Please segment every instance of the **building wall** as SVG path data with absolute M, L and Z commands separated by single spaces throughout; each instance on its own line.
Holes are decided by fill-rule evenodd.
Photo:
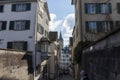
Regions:
M 88 74 L 88 76 L 90 80 L 96 79 L 97 80 L 119 80 L 120 78 L 120 71 L 119 66 L 120 68 L 119 62 L 120 64 L 120 58 L 119 60 L 120 56 L 119 54 L 120 50 L 120 30 L 102 39 L 94 44 L 83 50 L 83 62 L 82 67 L 83 65 L 85 70 Z
M 61 51 L 61 56 L 60 57 L 62 57 L 60 58 L 60 67 L 61 69 L 69 69 L 70 65 L 71 65 L 71 61 L 70 60 L 71 59 L 71 55 L 68 46 L 67 48 L 66 47 L 62 49 L 62 51 Z M 65 52 L 64 50 L 66 50 Z M 68 52 L 67 52 L 68 51 Z
M 50 46 L 50 58 L 48 60 L 49 63 L 48 63 L 50 67 L 49 68 L 49 76 L 50 74 L 49 78 L 51 79 L 55 79 L 58 74 L 58 58 L 57 60 L 58 56 L 58 50 L 57 49 L 58 45 L 57 41 L 55 41 L 51 43 Z
M 82 40 L 83 41 L 87 40 L 88 41 L 95 41 L 101 38 L 110 32 L 93 33 L 87 32 L 86 33 L 85 22 L 88 21 L 107 21 L 105 20 L 109 21 L 107 20 L 113 21 L 113 29 L 116 28 L 115 23 L 115 22 L 120 20 L 119 18 L 120 16 L 117 12 L 117 3 L 119 3 L 119 0 L 108 0 L 110 1 L 106 0 L 99 0 L 101 1 L 97 0 L 71 0 L 75 3 L 73 4 L 75 7 L 75 26 L 73 32 L 73 40 L 72 55 L 72 61 L 74 61 L 74 50 L 78 43 L 78 42 Z M 112 4 L 112 13 L 108 15 L 109 14 L 86 14 L 85 11 L 85 3 L 105 3 L 107 2 Z
M 8 79 L 13 80 L 33 80 L 33 74 L 29 72 L 30 68 L 28 67 L 32 66 L 31 67 L 33 66 L 28 64 L 30 64 L 32 64 L 31 60 L 32 61 L 32 57 L 29 57 L 32 55 L 27 56 L 26 52 L 16 51 L 4 50 L 0 49 L 0 73 L 1 71 L 0 75 L 0 79 L 5 80 L 10 80 Z M 29 62 L 29 59 L 30 61 L 31 59 L 30 63 Z M 26 54 L 26 58 L 25 56 Z
M 36 13 L 36 9 L 37 5 L 36 7 L 36 2 L 30 2 L 31 4 L 31 9 L 30 11 L 22 12 L 11 12 L 11 3 L 4 4 L 4 12 L 2 13 L 0 13 L 0 21 L 7 21 L 7 29 L 2 31 L 0 31 L 0 37 L 1 35 L 0 39 L 4 40 L 1 42 L 0 48 L 7 48 L 7 42 L 12 41 L 28 41 L 28 51 L 33 51 L 34 49 L 33 50 L 34 44 L 34 39 L 35 37 L 34 32 L 36 17 L 35 18 Z M 10 21 L 11 21 L 14 20 L 30 20 L 30 30 L 26 30 L 20 31 L 9 30 L 9 25 Z

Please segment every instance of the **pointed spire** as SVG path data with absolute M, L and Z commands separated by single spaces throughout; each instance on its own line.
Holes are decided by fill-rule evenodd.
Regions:
M 62 40 L 63 41 L 62 35 L 60 30 L 59 40 Z

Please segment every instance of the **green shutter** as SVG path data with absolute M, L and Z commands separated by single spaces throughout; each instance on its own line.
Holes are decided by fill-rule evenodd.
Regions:
M 113 23 L 113 21 L 109 21 L 110 25 L 110 31 L 114 28 Z
M 14 28 L 14 21 L 10 21 L 10 23 L 9 30 L 13 30 Z
M 120 13 L 120 3 L 117 3 L 117 12 Z
M 27 50 L 27 42 L 24 42 L 23 45 L 23 50 Z
M 30 20 L 26 20 L 25 29 L 30 29 Z
M 89 23 L 87 21 L 85 25 L 86 25 L 85 29 L 86 27 L 86 32 L 89 32 Z
M 31 5 L 32 4 L 28 3 L 26 5 L 26 10 L 31 10 Z
M 16 4 L 12 4 L 12 11 L 16 11 Z
M 108 5 L 109 9 L 109 13 L 112 13 L 112 6 L 110 2 Z
M 97 32 L 102 32 L 102 22 L 101 21 L 97 21 Z
M 12 42 L 8 42 L 7 44 L 7 48 L 10 49 L 12 49 Z
M 97 14 L 101 13 L 100 4 L 98 3 L 96 3 L 96 14 Z
M 7 21 L 3 21 L 2 24 L 2 30 L 6 30 Z
M 85 4 L 85 12 L 87 15 L 88 11 L 88 7 L 87 9 L 88 4 L 86 2 Z

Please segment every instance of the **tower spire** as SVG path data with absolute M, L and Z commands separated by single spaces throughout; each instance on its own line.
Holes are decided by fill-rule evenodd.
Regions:
M 62 35 L 60 30 L 59 40 L 62 40 L 63 41 Z

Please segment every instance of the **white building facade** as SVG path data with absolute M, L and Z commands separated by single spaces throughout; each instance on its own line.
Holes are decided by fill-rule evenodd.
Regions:
M 37 51 L 39 48 L 37 44 L 43 36 L 44 37 L 48 37 L 49 23 L 50 20 L 49 13 L 47 5 L 47 2 L 44 2 L 40 0 L 1 0 L 0 3 L 0 48 L 9 49 L 23 50 L 32 52 L 33 60 L 33 66 L 34 70 L 36 70 L 35 68 L 40 62 L 40 55 Z M 34 56 L 36 55 L 37 57 Z
M 60 62 L 60 68 L 63 70 L 69 70 L 69 69 L 71 65 L 71 56 L 69 47 L 66 47 L 62 49 L 61 56 L 61 62 L 60 60 L 61 64 Z

